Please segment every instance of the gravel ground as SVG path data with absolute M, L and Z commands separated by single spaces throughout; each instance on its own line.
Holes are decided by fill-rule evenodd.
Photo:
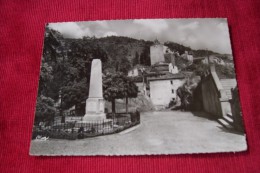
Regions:
M 50 139 L 46 141 L 39 141 L 33 140 L 31 143 L 30 154 L 33 155 L 130 155 L 163 154 L 197 153 L 231 152 L 243 151 L 247 148 L 245 136 L 240 134 L 237 134 L 225 131 L 217 122 L 204 118 L 196 116 L 190 112 L 182 112 L 177 111 L 173 112 L 147 112 L 141 114 L 141 124 L 136 128 L 125 133 L 122 133 L 110 135 L 71 141 L 71 140 Z M 205 116 L 205 113 L 198 113 L 197 111 L 196 115 Z

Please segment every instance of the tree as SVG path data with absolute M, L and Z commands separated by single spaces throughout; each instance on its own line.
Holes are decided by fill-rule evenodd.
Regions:
M 46 63 L 43 62 L 41 66 L 41 70 L 40 74 L 39 85 L 38 93 L 41 95 L 42 94 L 46 95 L 47 93 L 47 84 L 53 80 L 53 73 L 52 75 L 53 70 L 51 66 L 50 66 Z
M 79 82 L 70 83 L 69 85 L 62 87 L 63 94 L 62 97 L 63 101 L 64 101 L 62 106 L 63 106 L 64 110 L 65 109 L 71 108 L 72 106 L 82 104 L 80 103 L 87 99 L 88 91 L 88 87 L 87 80 L 88 79 L 84 78 Z
M 37 97 L 36 111 L 35 118 L 35 123 L 37 123 L 43 121 L 47 122 L 51 122 L 55 119 L 54 118 L 56 112 L 56 108 L 54 106 L 54 100 L 49 97 L 46 97 L 42 95 L 38 96 L 40 97 Z
M 192 108 L 192 101 L 194 96 L 193 94 L 198 85 L 198 81 L 197 81 L 193 78 L 196 76 L 192 76 L 188 78 L 187 78 L 184 84 L 177 89 L 177 95 L 180 99 L 181 103 L 181 109 L 188 110 Z
M 117 61 L 116 64 L 116 71 L 122 72 L 122 73 L 126 75 L 130 69 L 131 68 L 131 64 L 129 60 L 125 57 L 123 57 Z
M 138 64 L 139 64 L 139 55 L 137 51 L 135 54 L 135 56 L 132 60 L 132 66 L 134 66 Z
M 189 51 L 193 50 L 189 47 L 184 46 L 180 44 L 172 42 L 166 42 L 164 45 L 170 48 L 170 50 L 176 52 L 177 50 L 180 54 L 180 55 L 184 53 L 185 51 Z
M 131 78 L 127 77 L 126 76 L 125 83 L 125 92 L 126 96 L 125 94 L 126 100 L 126 112 L 128 115 L 128 98 L 136 98 L 138 93 L 138 88 L 132 80 Z
M 44 40 L 43 55 L 43 61 L 48 62 L 53 61 L 51 62 L 56 62 L 57 60 L 57 58 L 60 53 L 59 46 L 60 48 L 60 41 L 64 39 L 63 38 L 61 34 L 59 32 L 52 29 L 47 26 L 46 28 Z
M 141 64 L 149 66 L 151 65 L 150 54 L 150 48 L 151 44 L 147 44 L 143 50 L 143 51 L 140 56 L 140 64 Z
M 131 79 L 126 76 L 122 73 L 110 73 L 106 74 L 103 80 L 103 95 L 106 100 L 111 102 L 112 104 L 112 113 L 115 114 L 115 99 L 120 99 L 124 98 L 128 99 L 129 97 L 137 97 L 138 89 L 137 87 Z M 128 104 L 128 100 L 126 102 L 126 110 L 128 113 L 128 107 L 127 109 Z

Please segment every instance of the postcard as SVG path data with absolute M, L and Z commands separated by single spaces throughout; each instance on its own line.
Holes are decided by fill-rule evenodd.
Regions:
M 79 155 L 88 156 L 102 155 L 106 156 L 123 155 L 158 155 L 231 152 L 238 152 L 247 150 L 246 138 L 234 65 L 227 19 L 223 18 L 194 18 L 192 19 L 147 19 L 125 20 L 112 20 L 77 22 L 47 23 L 45 30 L 37 99 L 30 151 L 30 155 L 39 156 L 75 156 Z

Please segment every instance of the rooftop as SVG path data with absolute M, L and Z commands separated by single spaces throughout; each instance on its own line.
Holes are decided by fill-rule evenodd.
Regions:
M 149 81 L 164 80 L 179 79 L 184 79 L 185 77 L 185 75 L 181 73 L 173 74 L 169 72 L 165 74 L 166 75 L 155 77 L 147 77 L 148 82 Z

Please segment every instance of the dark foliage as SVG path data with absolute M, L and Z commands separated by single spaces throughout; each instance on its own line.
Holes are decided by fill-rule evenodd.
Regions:
M 122 73 L 107 73 L 103 79 L 103 94 L 105 99 L 111 102 L 112 102 L 112 112 L 115 113 L 115 99 L 130 98 L 137 97 L 138 91 L 138 89 L 134 82 L 131 80 L 132 79 L 127 77 Z
M 36 111 L 35 118 L 35 122 L 33 123 L 37 124 L 42 121 L 44 121 L 48 122 L 53 121 L 55 115 L 57 110 L 54 107 L 54 100 L 48 97 L 46 97 L 42 95 L 41 95 L 37 97 Z
M 140 55 L 140 64 L 147 65 L 145 66 L 149 66 L 151 65 L 150 54 L 150 46 L 154 43 L 150 42 L 147 42 L 141 54 Z
M 164 45 L 170 48 L 170 50 L 176 52 L 176 51 L 179 52 L 180 55 L 184 53 L 185 51 L 189 51 L 193 50 L 189 47 L 184 46 L 180 44 L 172 42 L 166 42 Z

